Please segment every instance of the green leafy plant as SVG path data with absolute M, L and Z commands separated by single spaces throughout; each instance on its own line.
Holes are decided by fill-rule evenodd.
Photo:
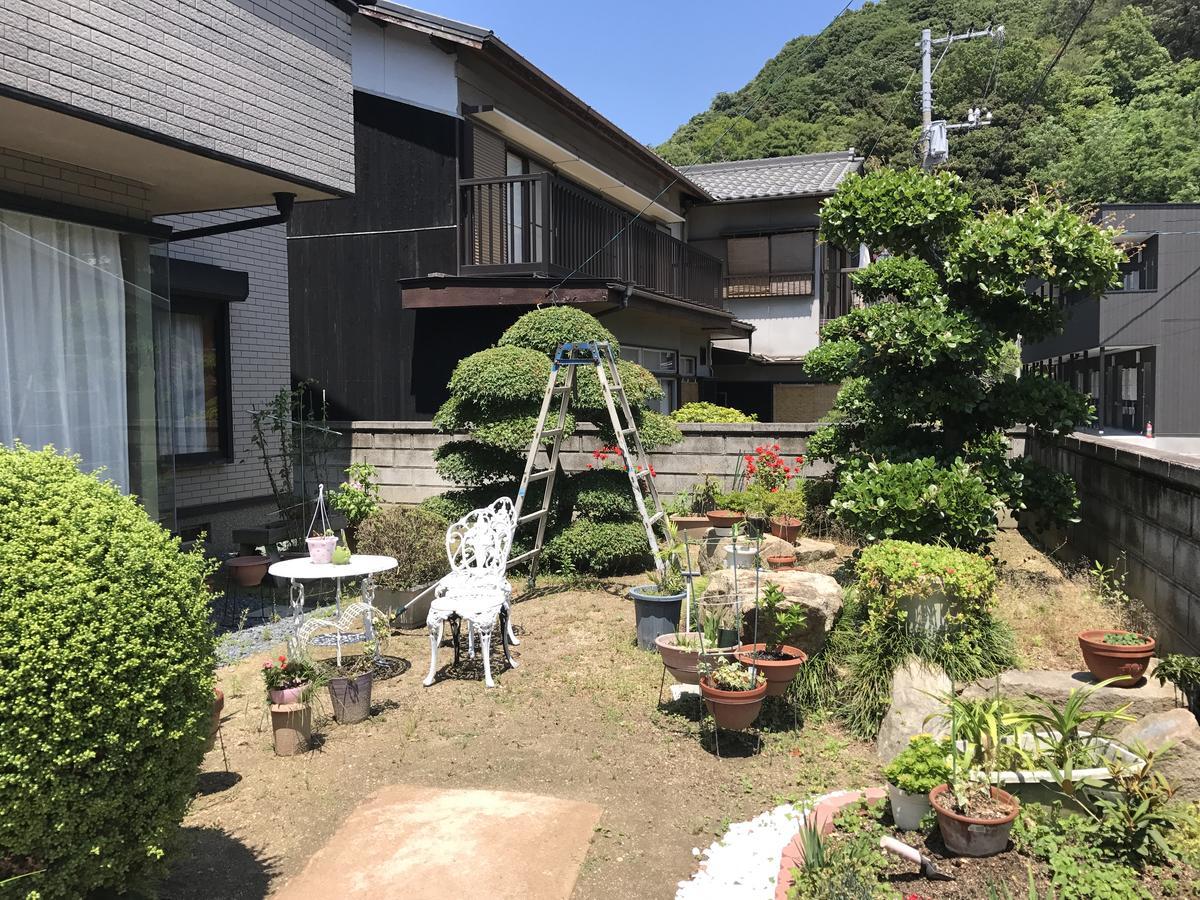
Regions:
M 546 565 L 553 570 L 574 574 L 600 573 L 621 574 L 645 571 L 652 561 L 643 525 L 639 521 L 623 522 L 599 522 L 580 517 L 547 540 L 543 553 Z
M 920 733 L 911 738 L 906 748 L 893 759 L 884 769 L 884 775 L 889 783 L 909 794 L 926 794 L 939 785 L 947 782 L 951 775 L 948 760 L 951 750 L 949 741 L 938 739 L 927 733 Z
M 786 658 L 782 650 L 786 642 L 793 634 L 807 626 L 807 609 L 803 604 L 789 602 L 781 586 L 774 582 L 767 582 L 756 609 L 758 636 L 765 645 L 765 658 L 780 659 Z
M 1114 710 L 1085 709 L 1095 693 L 1121 679 L 1119 677 L 1071 690 L 1061 705 L 1030 694 L 1026 697 L 1031 707 L 1013 712 L 1012 720 L 1034 737 L 1037 766 L 1051 768 L 1071 765 L 1088 767 L 1105 764 L 1098 741 L 1102 734 L 1113 730 L 1117 723 L 1133 721 L 1134 717 L 1126 713 L 1129 703 Z
M 390 590 L 405 591 L 423 586 L 445 575 L 450 570 L 445 547 L 445 535 L 450 523 L 442 516 L 425 508 L 415 507 L 386 506 L 370 516 L 360 525 L 358 533 L 358 546 L 363 553 L 391 556 L 397 560 L 397 568 L 376 575 L 376 581 L 379 586 Z
M 673 420 L 680 423 L 747 423 L 757 421 L 757 416 L 753 414 L 747 414 L 735 409 L 707 402 L 692 402 L 683 405 L 670 414 Z
M 356 526 L 380 509 L 380 491 L 377 481 L 377 471 L 373 465 L 361 462 L 352 464 L 345 471 L 347 478 L 337 489 L 330 493 L 330 502 L 332 507 L 342 512 L 351 526 Z
M 875 811 L 862 804 L 855 804 L 840 812 L 835 820 L 835 831 L 824 837 L 819 826 L 805 818 L 800 827 L 799 836 L 804 857 L 803 866 L 791 870 L 792 884 L 787 895 L 790 900 L 893 900 L 896 896 L 894 890 L 880 882 L 880 877 L 888 866 L 878 846 L 879 837 L 884 833 Z
M 1200 657 L 1173 653 L 1165 656 L 1156 664 L 1152 676 L 1158 679 L 1160 685 L 1170 682 L 1183 693 L 1190 693 L 1200 689 Z
M 1063 292 L 1096 295 L 1116 282 L 1121 253 L 1112 243 L 1113 234 L 1052 196 L 1033 195 L 1016 208 L 975 213 L 957 175 L 883 169 L 844 179 L 822 208 L 822 239 L 845 248 L 866 245 L 914 263 L 872 263 L 855 278 L 876 291 L 875 301 L 825 324 L 820 345 L 805 357 L 806 372 L 817 379 L 843 385 L 828 420 L 809 442 L 809 454 L 832 461 L 838 483 L 834 515 L 870 540 L 891 537 L 978 547 L 991 542 L 998 507 L 1066 522 L 1076 518 L 1077 502 L 1068 480 L 1029 460 L 1010 460 L 1004 451 L 1006 430 L 1021 423 L 1052 433 L 1068 433 L 1093 414 L 1087 399 L 1068 386 L 1032 372 L 1019 375 L 1010 369 L 1013 342 L 1020 338 L 1036 340 L 1061 330 L 1062 314 L 1058 301 L 1032 288 L 1045 282 Z
M 753 677 L 749 668 L 737 662 L 723 659 L 714 665 L 702 661 L 699 665 L 699 670 L 721 690 L 743 692 L 753 690 L 766 682 L 765 676 L 758 672 Z
M 1137 646 L 1149 643 L 1150 639 L 1141 634 L 1126 632 L 1108 632 L 1103 637 L 1103 643 L 1115 646 Z
M 210 607 L 214 598 L 205 582 L 216 566 L 198 551 L 182 553 L 179 540 L 155 523 L 133 497 L 122 496 L 116 486 L 80 472 L 78 458 L 18 446 L 0 449 L 0 701 L 5 723 L 0 735 L 0 859 L 22 861 L 21 870 L 42 870 L 19 881 L 21 888 L 44 898 L 76 898 L 107 889 L 119 892 L 156 874 L 189 804 L 211 724 L 215 659 Z
M 666 538 L 658 554 L 659 565 L 649 572 L 653 589 L 650 593 L 658 596 L 673 596 L 685 593 L 686 589 L 682 555 L 685 547 L 678 541 L 677 530 L 669 521 L 665 523 Z
M 267 691 L 279 691 L 299 687 L 306 684 L 312 684 L 316 679 L 318 674 L 315 666 L 305 659 L 296 657 L 289 658 L 285 655 L 280 655 L 274 660 L 265 661 L 262 665 L 261 673 Z
M 785 489 L 768 495 L 765 504 L 765 512 L 771 519 L 796 520 L 803 520 L 807 511 L 807 503 L 804 491 L 796 487 L 792 485 Z

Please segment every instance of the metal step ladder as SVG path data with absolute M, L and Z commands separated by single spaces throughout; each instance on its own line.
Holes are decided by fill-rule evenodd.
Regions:
M 664 539 L 668 538 L 668 526 L 651 470 L 621 378 L 610 342 L 565 342 L 556 351 L 515 504 L 515 529 L 537 522 L 537 531 L 533 549 L 510 559 L 509 568 L 530 560 L 530 585 L 535 583 L 550 510 L 562 442 L 576 382 L 576 371 L 583 366 L 594 367 L 635 501 L 657 567 L 661 572 L 664 562 L 660 557 L 657 525 Z M 524 513 L 524 504 L 530 483 L 545 481 L 541 507 L 533 512 Z M 548 464 L 545 469 L 536 469 L 539 451 L 550 437 L 554 441 L 547 452 Z M 546 427 L 555 398 L 559 401 L 552 428 Z

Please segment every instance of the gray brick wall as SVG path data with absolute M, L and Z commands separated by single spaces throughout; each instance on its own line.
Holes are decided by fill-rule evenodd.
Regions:
M 349 17 L 325 0 L 5 0 L 0 5 L 0 83 L 338 189 L 353 189 L 353 117 L 350 67 L 351 41 Z
M 144 219 L 147 213 L 148 187 L 138 182 L 54 160 L 27 154 L 0 146 L 0 190 L 112 213 L 133 218 Z
M 286 226 L 278 225 L 169 245 L 172 258 L 201 262 L 249 272 L 249 295 L 246 301 L 229 304 L 233 442 L 234 462 L 177 467 L 176 474 L 176 506 L 183 507 L 267 496 L 270 491 L 257 449 L 252 444 L 251 411 L 264 405 L 275 393 L 290 384 L 290 362 Z M 183 215 L 158 220 L 179 228 L 199 227 L 274 213 L 270 208 Z M 224 547 L 228 535 L 213 533 L 214 544 Z M 180 526 L 190 523 L 187 516 L 181 516 Z

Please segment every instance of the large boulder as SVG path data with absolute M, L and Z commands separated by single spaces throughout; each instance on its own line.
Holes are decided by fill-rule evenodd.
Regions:
M 844 595 L 841 586 L 830 576 L 796 570 L 758 572 L 759 590 L 763 590 L 768 581 L 779 584 L 785 596 L 784 606 L 799 604 L 806 608 L 805 623 L 784 638 L 785 642 L 802 650 L 810 656 L 822 648 L 842 608 Z M 755 581 L 755 570 L 740 570 L 736 572 L 737 592 L 749 606 L 743 622 L 743 640 L 753 641 Z M 734 572 L 730 567 L 713 573 L 701 601 L 726 597 L 734 593 Z
M 1146 715 L 1137 722 L 1129 724 L 1116 735 L 1117 739 L 1127 745 L 1143 745 L 1151 750 L 1163 752 L 1155 758 L 1155 770 L 1165 776 L 1175 790 L 1177 799 L 1200 800 L 1200 727 L 1192 711 L 1180 708 Z
M 949 735 L 945 723 L 925 720 L 946 708 L 942 698 L 953 690 L 952 682 L 941 668 L 911 656 L 893 675 L 891 693 L 891 705 L 884 718 L 877 736 L 877 753 L 885 765 L 905 748 L 912 736 L 924 732 L 940 737 Z
M 1011 669 L 999 675 L 999 692 L 1002 697 L 1018 700 L 1033 695 L 1060 706 L 1067 701 L 1070 691 L 1089 687 L 1096 683 L 1089 673 L 1052 670 L 1027 670 Z M 1086 710 L 1115 709 L 1128 704 L 1127 713 L 1140 719 L 1153 714 L 1171 711 L 1176 707 L 1174 688 L 1169 684 L 1162 686 L 1154 679 L 1144 679 L 1142 684 L 1132 688 L 1106 687 L 1097 689 L 1084 705 Z M 968 686 L 962 694 L 969 698 L 991 696 L 996 693 L 996 679 L 985 679 L 980 682 Z
M 812 563 L 822 560 L 835 558 L 836 548 L 834 544 L 807 538 L 800 538 L 794 543 L 796 563 L 801 564 Z

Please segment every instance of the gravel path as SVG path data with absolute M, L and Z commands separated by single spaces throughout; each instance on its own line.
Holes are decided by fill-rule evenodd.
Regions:
M 698 847 L 693 849 L 693 854 L 703 858 L 700 869 L 690 880 L 679 883 L 675 900 L 771 900 L 775 895 L 776 884 L 783 850 L 799 829 L 802 815 L 823 800 L 844 792 L 840 791 L 812 798 L 801 805 L 783 804 L 748 821 L 732 824 L 724 836 L 701 853 Z
M 228 665 L 249 657 L 259 654 L 265 655 L 272 647 L 286 641 L 294 628 L 293 619 L 289 616 L 273 622 L 263 623 L 228 632 L 219 636 L 217 642 L 218 665 Z M 311 609 L 305 612 L 305 617 L 332 617 L 336 611 L 333 605 Z

